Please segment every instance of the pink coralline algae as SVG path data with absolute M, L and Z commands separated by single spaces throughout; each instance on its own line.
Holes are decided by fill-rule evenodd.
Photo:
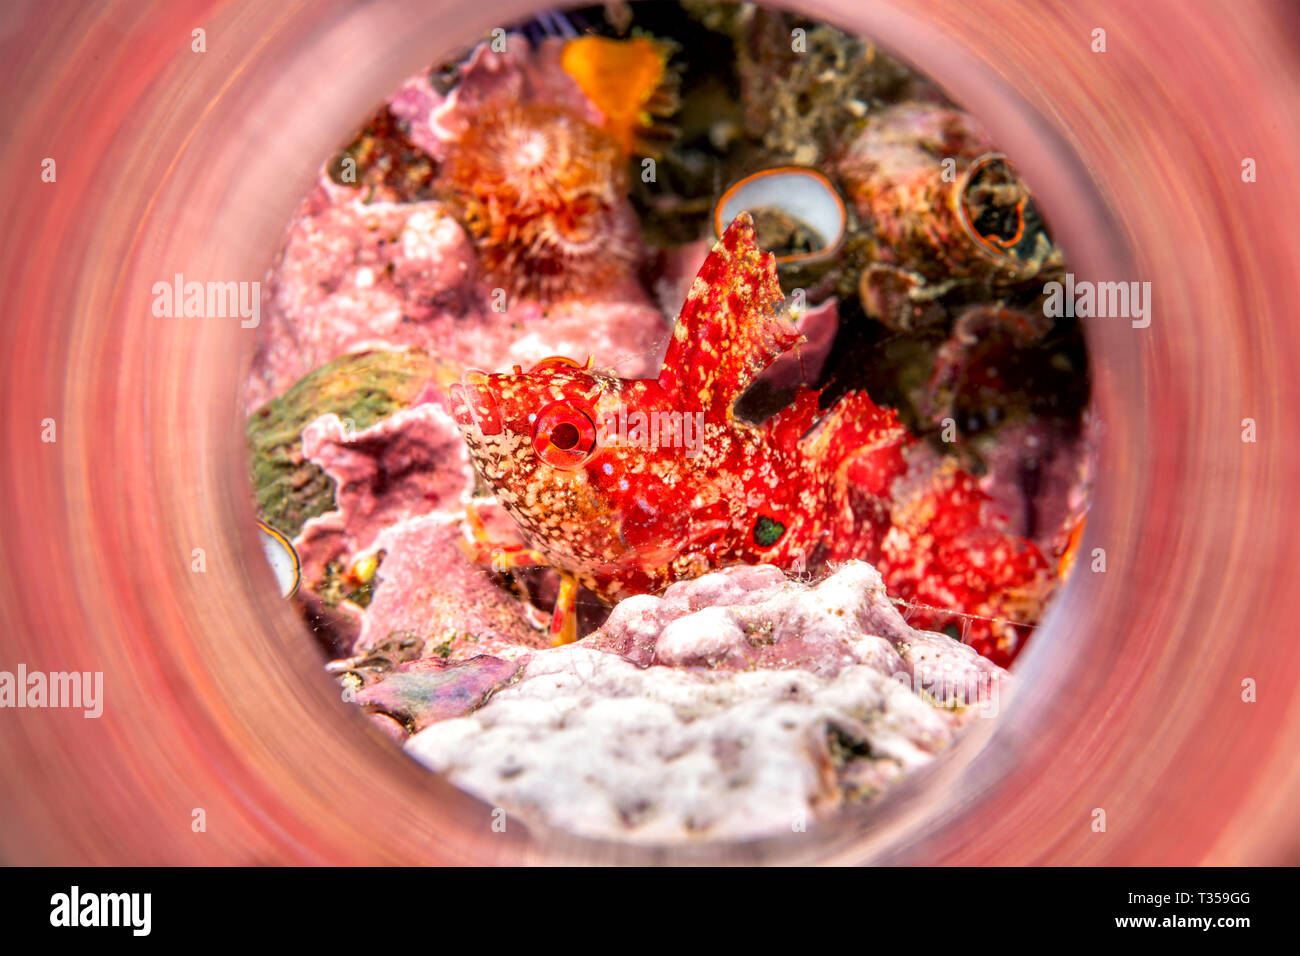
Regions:
M 330 567 L 347 570 L 369 555 L 376 558 L 372 599 L 362 618 L 353 653 L 362 653 L 395 639 L 414 641 L 422 656 L 458 659 L 489 653 L 510 657 L 547 644 L 528 606 L 494 584 L 459 546 L 464 536 L 463 518 L 473 484 L 463 443 L 445 411 L 434 403 L 423 403 L 397 413 L 351 436 L 336 415 L 322 416 L 303 432 L 304 455 L 322 468 L 335 484 L 338 508 L 307 522 L 295 543 L 303 563 L 303 582 L 309 593 L 320 589 Z
M 374 344 L 456 350 L 461 328 L 471 329 L 483 324 L 485 305 L 479 306 L 473 284 L 475 261 L 472 245 L 459 224 L 437 203 L 363 204 L 348 191 L 323 182 L 301 205 L 286 236 L 268 282 L 261 334 L 245 399 L 250 409 L 279 394 L 308 372 L 346 353 Z
M 977 715 L 992 716 L 1010 679 L 1003 670 L 947 636 L 914 631 L 890 604 L 878 573 L 866 563 L 850 562 L 815 587 L 793 582 L 773 567 L 734 567 L 671 586 L 662 597 L 636 596 L 621 603 L 601 631 L 578 643 L 536 652 L 499 683 L 485 705 L 454 719 L 430 724 L 407 743 L 408 752 L 465 789 L 533 825 L 553 826 L 586 836 L 663 845 L 713 839 L 749 839 L 793 830 L 850 802 L 869 799 L 903 774 L 929 763 Z
M 401 522 L 383 531 L 374 542 L 374 550 L 385 553 L 376 573 L 377 586 L 362 622 L 362 629 L 352 653 L 361 654 L 396 638 L 417 640 L 422 656 L 450 660 L 461 660 L 485 653 L 512 660 L 550 644 L 544 631 L 533 621 L 536 616 L 530 606 L 498 586 L 459 547 L 464 535 L 462 522 L 439 515 L 430 515 Z
M 395 414 L 369 428 L 351 435 L 336 415 L 323 416 L 303 430 L 303 456 L 320 466 L 335 482 L 338 509 L 308 521 L 295 543 L 303 564 L 303 580 L 309 585 L 319 581 L 328 562 L 353 557 L 372 547 L 383 530 L 407 518 L 438 512 L 451 515 L 463 510 L 472 489 L 467 456 L 449 415 L 435 404 L 425 403 Z
M 612 356 L 625 374 L 646 374 L 660 355 L 669 326 L 639 284 L 627 275 L 590 294 L 585 302 L 564 303 L 548 308 L 533 300 L 507 301 L 485 280 L 471 238 L 441 202 L 366 204 L 347 190 L 322 182 L 296 214 L 268 283 L 259 343 L 244 399 L 250 409 L 283 392 L 309 371 L 345 354 L 371 347 L 420 347 L 456 364 L 490 368 L 533 363 L 552 354 L 596 354 Z

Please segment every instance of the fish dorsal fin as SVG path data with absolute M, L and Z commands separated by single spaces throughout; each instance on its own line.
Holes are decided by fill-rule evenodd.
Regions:
M 802 387 L 796 393 L 789 405 L 765 421 L 763 425 L 763 429 L 775 445 L 789 452 L 798 448 L 803 437 L 813 428 L 821 414 L 819 401 L 822 390 Z
M 678 398 L 683 407 L 700 408 L 730 415 L 731 407 L 761 371 L 798 342 L 802 336 L 779 308 L 784 300 L 777 277 L 774 256 L 758 247 L 751 215 L 747 211 L 736 218 L 710 252 L 693 283 L 678 318 L 658 381 L 664 390 Z

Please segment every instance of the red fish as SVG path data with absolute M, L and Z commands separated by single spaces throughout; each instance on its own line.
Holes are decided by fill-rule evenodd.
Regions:
M 974 478 L 949 460 L 914 483 L 910 478 L 894 483 L 890 498 L 890 527 L 876 561 L 889 593 L 905 601 L 909 623 L 923 629 L 947 628 L 986 657 L 1005 667 L 1013 661 L 1060 578 L 1034 543 L 1001 530 L 1001 518 L 991 512 L 990 497 L 979 488 Z
M 736 218 L 705 261 L 679 315 L 662 368 L 655 379 L 626 380 L 562 359 L 549 359 L 530 370 L 489 374 L 472 370 L 452 392 L 452 407 L 480 475 L 518 524 L 532 548 L 528 558 L 561 570 L 564 583 L 551 630 L 557 641 L 571 640 L 578 583 L 610 603 L 733 563 L 769 563 L 792 573 L 816 572 L 828 563 L 854 557 L 878 562 L 891 522 L 889 488 L 908 468 L 903 452 L 912 441 L 892 410 L 880 408 L 862 391 L 849 392 L 826 411 L 819 407 L 820 391 L 804 387 L 789 406 L 759 425 L 736 417 L 734 404 L 767 366 L 801 340 L 785 310 L 772 254 L 759 250 L 748 213 Z

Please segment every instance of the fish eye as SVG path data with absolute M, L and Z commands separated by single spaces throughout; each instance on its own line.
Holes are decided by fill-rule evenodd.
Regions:
M 578 444 L 580 436 L 577 427 L 569 422 L 561 422 L 553 428 L 550 437 L 550 441 L 556 448 L 567 451 L 572 449 Z
M 534 450 L 540 459 L 553 467 L 564 469 L 576 468 L 583 464 L 596 450 L 596 428 L 592 416 L 584 410 L 566 402 L 555 402 L 543 409 L 537 414 L 533 429 L 532 441 Z

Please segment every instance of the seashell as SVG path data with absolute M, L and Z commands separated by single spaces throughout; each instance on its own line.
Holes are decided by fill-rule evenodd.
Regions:
M 874 260 L 919 276 L 928 284 L 966 280 L 1018 283 L 1058 268 L 1063 260 L 1029 189 L 1007 157 L 992 146 L 989 137 L 971 116 L 954 109 L 922 104 L 898 104 L 869 117 L 835 163 L 834 171 L 854 209 L 856 222 L 877 246 Z
M 723 195 L 715 207 L 714 226 L 719 238 L 736 217 L 746 211 L 758 214 L 770 210 L 802 225 L 819 243 L 812 251 L 777 255 L 776 260 L 779 264 L 817 261 L 831 257 L 838 249 L 846 234 L 847 214 L 843 199 L 827 177 L 812 169 L 795 166 L 783 166 L 755 173 L 736 182 Z
M 957 190 L 957 209 L 959 222 L 980 253 L 1012 273 L 1037 273 L 1044 264 L 1059 261 L 1059 255 L 1027 187 L 1019 177 L 1005 155 L 995 152 L 985 154 L 974 161 L 963 171 Z
M 275 575 L 283 597 L 291 597 L 298 589 L 301 578 L 301 563 L 298 555 L 292 544 L 284 534 L 262 521 L 258 521 L 261 542 L 264 554 Z

